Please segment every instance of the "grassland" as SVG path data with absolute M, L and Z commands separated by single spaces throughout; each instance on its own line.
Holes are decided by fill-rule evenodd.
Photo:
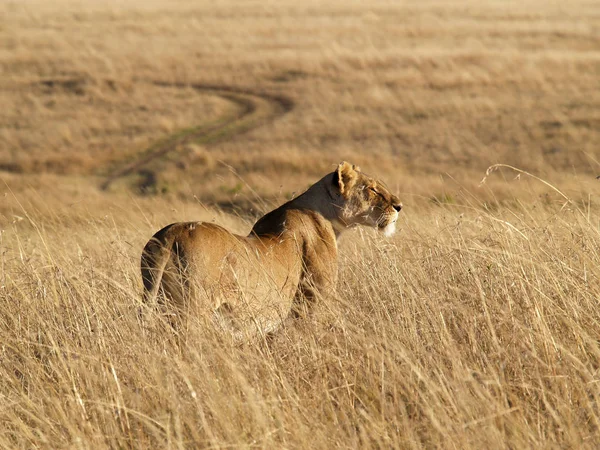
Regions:
M 0 202 L 0 448 L 171 448 L 224 447 L 295 448 L 422 447 L 463 448 L 599 447 L 600 443 L 600 213 L 598 206 L 600 162 L 600 6 L 594 2 L 465 2 L 249 2 L 136 1 L 131 2 L 22 1 L 0 3 Z M 388 240 L 367 230 L 353 230 L 340 238 L 340 295 L 318 306 L 307 320 L 291 320 L 270 341 L 232 347 L 218 335 L 207 337 L 196 327 L 179 336 L 153 315 L 141 322 L 139 255 L 144 242 L 161 226 L 177 220 L 208 220 L 245 234 L 257 216 L 308 186 L 344 158 L 385 181 L 405 202 L 397 236 Z M 479 184 L 489 166 L 501 162 L 528 172 L 499 168 Z M 107 178 L 123 173 L 103 191 Z

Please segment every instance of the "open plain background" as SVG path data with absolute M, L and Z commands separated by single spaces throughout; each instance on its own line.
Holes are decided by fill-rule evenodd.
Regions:
M 600 444 L 600 217 L 598 207 L 600 163 L 600 3 L 593 1 L 306 1 L 43 1 L 0 1 L 0 448 L 461 448 L 597 448 Z M 305 189 L 345 158 L 386 183 L 404 202 L 397 235 L 389 240 L 367 230 L 354 230 L 341 237 L 339 296 L 317 305 L 311 316 L 290 322 L 268 341 L 236 347 L 193 326 L 179 335 L 150 313 L 141 321 L 139 254 L 153 232 L 173 221 L 207 219 L 246 234 L 255 218 Z M 511 165 L 493 171 L 480 183 L 493 164 Z

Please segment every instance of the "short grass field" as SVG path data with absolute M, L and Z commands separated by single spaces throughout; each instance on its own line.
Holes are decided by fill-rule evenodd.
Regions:
M 0 1 L 0 448 L 457 448 L 597 448 L 600 444 L 600 205 L 600 3 L 592 1 L 311 1 L 129 1 Z M 306 189 L 346 159 L 387 184 L 404 202 L 396 235 L 389 239 L 369 229 L 350 230 L 339 239 L 339 282 L 337 296 L 318 303 L 309 317 L 288 320 L 270 339 L 238 346 L 192 321 L 184 333 L 170 328 L 142 304 L 139 259 L 143 246 L 156 230 L 173 221 L 205 220 L 245 235 L 258 217 Z

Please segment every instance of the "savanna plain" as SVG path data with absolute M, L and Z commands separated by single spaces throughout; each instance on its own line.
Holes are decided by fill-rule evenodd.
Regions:
M 0 448 L 595 448 L 600 447 L 600 180 L 600 3 L 592 1 L 297 1 L 260 2 L 7 0 L 0 2 Z M 309 316 L 293 319 L 270 338 L 237 346 L 191 320 L 186 330 L 175 330 L 141 302 L 140 252 L 148 239 L 165 224 L 186 220 L 212 221 L 245 235 L 256 218 L 307 188 L 346 159 L 387 184 L 404 202 L 396 235 L 389 239 L 369 229 L 353 229 L 340 237 L 338 293 L 317 303 Z

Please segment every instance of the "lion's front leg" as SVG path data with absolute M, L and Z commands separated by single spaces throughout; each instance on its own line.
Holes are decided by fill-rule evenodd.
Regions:
M 310 313 L 316 303 L 322 299 L 326 299 L 332 296 L 335 292 L 338 274 L 337 261 L 337 249 L 335 247 L 330 247 L 327 252 L 311 252 L 306 255 L 298 288 L 295 295 L 292 307 L 292 313 L 294 317 L 303 317 Z

